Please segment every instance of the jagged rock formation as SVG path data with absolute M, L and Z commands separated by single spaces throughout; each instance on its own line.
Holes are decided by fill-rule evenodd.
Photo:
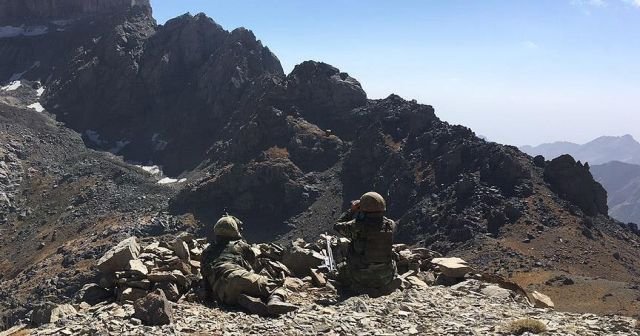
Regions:
M 599 214 L 605 215 L 608 213 L 607 196 L 605 189 L 599 183 L 595 182 L 589 170 L 589 165 L 577 162 L 569 155 L 564 155 L 550 161 L 545 167 L 544 174 L 545 181 L 550 183 L 552 190 L 556 191 L 561 196 L 577 205 L 587 214 L 592 216 Z
M 19 35 L 0 39 L 0 116 L 5 172 L 0 193 L 0 214 L 3 218 L 0 254 L 13 262 L 0 262 L 0 269 L 15 293 L 0 292 L 0 296 L 19 319 L 28 304 L 48 295 L 63 299 L 94 275 L 88 263 L 128 234 L 160 235 L 183 227 L 204 236 L 225 209 L 244 219 L 249 240 L 289 239 L 296 236 L 313 237 L 328 230 L 343 207 L 366 191 L 375 189 L 388 199 L 388 216 L 399 220 L 399 241 L 420 244 L 445 254 L 455 250 L 478 267 L 514 277 L 522 273 L 540 281 L 531 284 L 526 276 L 521 281 L 546 293 L 542 283 L 569 268 L 584 275 L 573 288 L 581 288 L 581 296 L 563 288 L 552 294 L 559 309 L 634 314 L 640 304 L 632 299 L 640 265 L 638 236 L 607 217 L 601 191 L 583 166 L 540 162 L 510 146 L 486 142 L 465 127 L 451 125 L 438 119 L 433 108 L 392 95 L 382 100 L 369 100 L 357 80 L 327 64 L 309 60 L 285 75 L 276 57 L 247 29 L 225 30 L 204 15 L 183 15 L 159 27 L 144 7 L 135 6 L 128 9 L 83 19 L 38 36 Z M 157 185 L 159 179 L 122 161 L 160 165 L 169 176 L 187 179 L 167 186 Z M 621 301 L 602 300 L 592 286 L 602 286 L 599 276 L 616 283 L 607 289 Z M 579 175 L 569 187 L 557 179 L 566 168 Z M 84 145 L 122 156 L 88 150 Z M 27 246 L 16 250 L 16 240 Z

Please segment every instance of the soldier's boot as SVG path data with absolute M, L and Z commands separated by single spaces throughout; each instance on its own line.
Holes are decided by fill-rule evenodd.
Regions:
M 285 302 L 283 297 L 275 292 L 269 297 L 267 305 L 267 309 L 270 315 L 280 315 L 297 310 L 298 306 Z
M 259 298 L 254 297 L 242 294 L 238 298 L 237 303 L 242 307 L 252 313 L 262 316 L 266 316 L 270 314 L 266 304 Z

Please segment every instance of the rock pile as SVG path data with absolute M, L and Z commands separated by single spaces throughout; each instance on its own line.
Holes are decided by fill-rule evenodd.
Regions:
M 127 301 L 132 302 L 145 297 L 152 291 L 160 289 L 169 300 L 176 302 L 191 288 L 191 283 L 200 281 L 200 258 L 204 249 L 207 245 L 204 239 L 196 239 L 190 234 L 184 233 L 177 236 L 171 243 L 153 242 L 142 248 L 135 237 L 131 237 L 122 241 L 116 246 L 107 252 L 97 263 L 97 268 L 102 274 L 98 284 L 90 284 L 85 286 L 79 296 L 78 301 L 94 303 L 107 295 L 104 293 L 114 293 L 118 301 L 122 302 Z
M 186 300 L 193 301 L 202 298 L 200 264 L 202 253 L 207 246 L 206 239 L 196 239 L 190 233 L 180 233 L 170 242 L 151 241 L 142 248 L 136 237 L 127 238 L 105 253 L 98 261 L 96 267 L 101 273 L 98 282 L 85 285 L 76 296 L 76 302 L 84 302 L 93 305 L 113 297 L 119 302 L 133 302 L 149 295 L 152 291 L 160 289 L 169 301 L 177 302 L 187 293 Z M 252 245 L 257 271 L 270 277 L 283 280 L 288 279 L 289 285 L 299 281 L 321 287 L 331 283 L 327 278 L 333 278 L 334 274 L 328 270 L 326 243 L 328 239 L 331 243 L 334 260 L 338 263 L 345 259 L 348 243 L 348 239 L 326 236 L 314 243 L 308 243 L 301 239 L 296 240 L 286 247 L 274 243 L 256 244 Z M 456 261 L 465 266 L 464 261 L 453 258 L 442 258 L 430 260 L 439 254 L 423 248 L 410 248 L 403 244 L 398 244 L 393 247 L 397 255 L 399 272 L 406 288 L 415 286 L 422 287 L 438 282 L 451 285 L 461 281 L 471 269 L 467 266 L 463 269 L 456 269 Z M 297 281 L 290 277 L 298 277 Z

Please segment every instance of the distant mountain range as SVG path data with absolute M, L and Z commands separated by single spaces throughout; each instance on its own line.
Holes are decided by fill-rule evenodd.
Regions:
M 597 165 L 591 166 L 590 170 L 594 178 L 604 186 L 608 194 L 608 198 L 609 212 L 610 216 L 624 222 L 640 223 L 640 165 L 630 164 L 617 161 L 613 161 L 602 165 Z
M 611 217 L 624 222 L 640 223 L 640 143 L 630 135 L 622 136 L 603 136 L 582 145 L 574 143 L 561 141 L 533 146 L 523 146 L 519 149 L 532 156 L 541 155 L 550 160 L 564 154 L 569 154 L 576 159 L 590 164 L 590 170 L 594 178 L 607 190 L 609 211 Z
M 607 163 L 613 161 L 636 164 L 640 164 L 640 144 L 630 135 L 623 136 L 603 136 L 582 145 L 569 142 L 556 142 L 543 144 L 536 146 L 521 146 L 520 150 L 533 156 L 542 155 L 549 160 L 564 154 L 569 154 L 577 160 L 587 162 L 591 165 L 597 165 Z

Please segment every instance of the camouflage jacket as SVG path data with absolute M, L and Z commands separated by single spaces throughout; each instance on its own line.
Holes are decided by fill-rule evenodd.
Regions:
M 242 268 L 248 271 L 253 271 L 253 265 L 255 261 L 255 255 L 250 246 L 246 241 L 241 239 L 237 240 L 217 242 L 211 245 L 203 252 L 202 263 L 203 276 L 219 278 L 236 269 Z
M 356 219 L 345 222 L 339 222 L 334 225 L 334 229 L 338 232 L 351 240 L 347 256 L 348 262 L 357 268 L 365 268 L 372 264 L 391 264 L 394 258 L 392 246 L 396 228 L 395 222 L 385 217 L 370 218 Z

